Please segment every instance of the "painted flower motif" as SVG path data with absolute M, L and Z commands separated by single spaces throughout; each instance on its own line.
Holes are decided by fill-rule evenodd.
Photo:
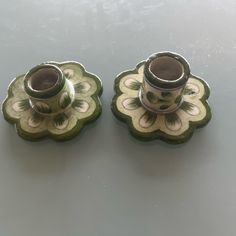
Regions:
M 112 110 L 115 115 L 127 123 L 132 134 L 136 137 L 144 140 L 161 139 L 171 143 L 181 143 L 187 141 L 192 135 L 195 129 L 196 128 L 201 127 L 207 124 L 211 118 L 211 112 L 207 100 L 210 92 L 207 84 L 201 79 L 195 76 L 191 75 L 183 92 L 183 102 L 177 111 L 166 114 L 157 114 L 149 111 L 141 104 L 139 96 L 140 96 L 139 91 L 142 87 L 144 68 L 144 61 L 143 63 L 138 64 L 135 70 L 122 73 L 116 78 L 115 85 L 115 90 L 116 94 L 113 99 L 112 104 Z M 167 92 L 163 92 L 159 98 L 154 94 L 147 94 L 148 99 L 154 103 L 159 102 L 164 110 L 168 105 L 168 99 L 172 94 Z M 176 101 L 177 104 L 180 101 Z
M 29 98 L 24 89 L 24 75 L 18 77 L 9 85 L 8 95 L 3 104 L 3 113 L 6 120 L 12 123 L 15 123 L 18 134 L 22 137 L 29 140 L 37 140 L 48 136 L 49 137 L 56 140 L 67 140 L 77 135 L 83 126 L 87 123 L 98 118 L 101 112 L 101 106 L 99 98 L 102 92 L 102 88 L 101 81 L 96 76 L 85 71 L 84 67 L 78 63 L 74 62 L 67 62 L 63 63 L 49 62 L 59 67 L 74 89 L 74 93 L 72 97 L 68 92 L 63 92 L 60 96 L 58 102 L 63 112 L 59 113 L 51 113 L 51 109 L 49 105 L 44 102 L 39 102 L 35 104 L 36 110 L 32 108 Z

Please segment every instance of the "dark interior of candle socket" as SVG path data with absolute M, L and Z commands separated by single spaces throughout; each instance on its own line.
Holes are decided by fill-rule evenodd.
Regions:
M 53 87 L 57 82 L 58 80 L 59 75 L 57 71 L 55 69 L 51 68 L 46 68 L 44 69 L 40 69 L 33 74 L 30 79 L 30 85 L 32 89 L 40 91 L 46 90 Z
M 181 77 L 181 76 L 183 73 L 183 67 L 181 63 L 177 60 L 171 57 L 167 56 L 163 56 L 153 60 L 150 64 L 150 71 L 157 77 L 163 80 L 171 81 L 176 80 Z

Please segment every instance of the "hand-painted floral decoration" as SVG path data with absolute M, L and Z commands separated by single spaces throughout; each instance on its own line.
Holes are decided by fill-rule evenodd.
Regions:
M 101 114 L 101 104 L 99 98 L 102 92 L 102 87 L 101 82 L 98 77 L 90 73 L 86 72 L 83 66 L 76 62 L 66 62 L 62 63 L 52 62 L 48 62 L 35 67 L 25 75 L 18 76 L 9 86 L 8 95 L 4 102 L 2 107 L 4 116 L 7 121 L 15 124 L 18 134 L 22 137 L 29 140 L 37 140 L 45 137 L 49 137 L 55 140 L 67 140 L 72 138 L 77 135 L 85 124 L 94 120 Z
M 206 82 L 190 73 L 189 65 L 184 58 L 177 54 L 166 52 L 153 54 L 148 60 L 138 64 L 135 70 L 123 72 L 115 79 L 115 90 L 116 94 L 113 99 L 112 106 L 112 110 L 115 116 L 128 124 L 131 134 L 140 139 L 144 140 L 161 139 L 170 143 L 181 143 L 187 141 L 192 135 L 195 129 L 203 126 L 207 124 L 211 118 L 211 112 L 207 100 L 209 96 L 210 92 L 209 88 Z

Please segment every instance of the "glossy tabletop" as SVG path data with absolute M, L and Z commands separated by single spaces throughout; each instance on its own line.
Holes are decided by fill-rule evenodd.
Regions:
M 1 67 L 0 94 L 1 103 L 5 97 L 10 81 L 16 76 L 24 73 L 37 64 L 47 61 L 63 61 L 72 60 L 81 62 L 87 70 L 98 75 L 103 82 L 104 90 L 102 97 L 103 112 L 100 118 L 94 123 L 85 127 L 78 137 L 69 142 L 59 143 L 47 139 L 39 142 L 31 142 L 23 140 L 16 134 L 13 126 L 0 117 L 0 236 L 7 236 L 223 236 L 236 236 L 236 162 L 235 147 L 236 113 L 235 109 L 236 91 L 236 1 L 232 0 L 145 0 L 40 0 L 1 0 L 0 15 L 0 63 Z M 189 142 L 179 145 L 169 145 L 160 141 L 142 142 L 135 139 L 129 134 L 127 126 L 116 119 L 111 112 L 110 105 L 113 94 L 113 85 L 116 75 L 125 70 L 134 68 L 136 64 L 145 59 L 152 53 L 166 50 L 176 52 L 182 55 L 189 61 L 192 73 L 205 79 L 211 87 L 210 103 L 212 108 L 213 118 L 207 127 L 196 131 Z

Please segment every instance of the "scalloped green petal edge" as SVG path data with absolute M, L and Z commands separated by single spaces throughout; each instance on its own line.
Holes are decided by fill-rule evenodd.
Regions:
M 115 80 L 114 86 L 115 94 L 112 101 L 111 106 L 112 111 L 115 116 L 123 122 L 127 123 L 130 133 L 136 138 L 142 141 L 150 141 L 155 139 L 159 139 L 168 143 L 173 144 L 180 144 L 185 142 L 189 140 L 192 136 L 196 128 L 200 128 L 206 125 L 210 121 L 212 116 L 210 107 L 207 100 L 210 94 L 210 90 L 209 87 L 205 81 L 193 75 L 190 75 L 196 80 L 200 81 L 204 88 L 204 95 L 199 99 L 202 103 L 206 110 L 206 114 L 204 118 L 198 121 L 189 121 L 189 128 L 185 131 L 179 135 L 170 135 L 164 132 L 159 129 L 152 132 L 141 132 L 135 128 L 132 119 L 132 117 L 120 111 L 117 106 L 117 100 L 123 93 L 120 88 L 120 83 L 123 78 L 128 75 L 139 75 L 139 69 L 146 63 L 143 61 L 138 64 L 134 70 L 130 70 L 120 73 Z
M 96 86 L 96 90 L 90 97 L 95 104 L 95 108 L 92 113 L 92 114 L 84 118 L 80 119 L 78 118 L 76 123 L 72 129 L 68 130 L 64 133 L 57 134 L 49 132 L 48 127 L 47 127 L 39 132 L 34 133 L 28 132 L 21 127 L 20 120 L 22 118 L 16 118 L 10 115 L 7 111 L 7 107 L 9 99 L 16 97 L 13 93 L 13 89 L 15 82 L 25 75 L 21 75 L 15 78 L 10 84 L 8 90 L 8 94 L 2 105 L 2 110 L 5 120 L 13 124 L 15 124 L 16 130 L 19 136 L 27 140 L 32 141 L 37 141 L 48 137 L 56 141 L 66 141 L 71 139 L 78 135 L 83 127 L 89 123 L 95 121 L 101 115 L 102 109 L 101 103 L 99 98 L 102 94 L 103 90 L 101 80 L 95 75 L 86 71 L 84 67 L 80 63 L 73 61 L 68 61 L 60 63 L 52 61 L 50 62 L 45 62 L 56 65 L 60 68 L 70 65 L 74 66 L 78 66 L 81 71 L 81 78 L 86 77 L 90 78 L 95 82 Z M 48 117 L 43 119 L 49 119 Z M 71 107 L 67 109 L 72 109 Z

